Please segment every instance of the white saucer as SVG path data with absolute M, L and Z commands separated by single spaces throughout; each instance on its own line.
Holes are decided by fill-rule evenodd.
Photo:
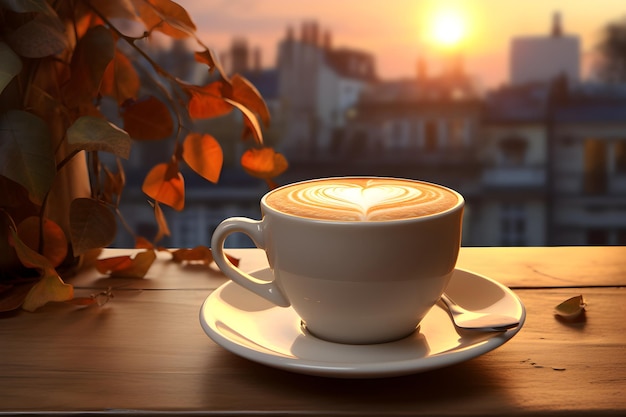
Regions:
M 490 279 L 467 271 L 456 269 L 446 291 L 458 304 L 469 309 L 509 315 L 520 319 L 520 326 L 504 332 L 494 333 L 456 330 L 444 306 L 435 305 L 421 323 L 418 331 L 403 339 L 387 343 L 367 345 L 352 345 L 333 343 L 316 338 L 303 329 L 299 318 L 292 308 L 278 307 L 230 281 L 215 290 L 204 302 L 200 312 L 201 325 L 210 338 L 229 351 L 247 359 L 273 367 L 294 372 L 320 376 L 344 378 L 367 378 L 395 376 L 422 372 L 455 364 L 479 356 L 500 346 L 513 337 L 521 328 L 525 319 L 525 308 L 517 296 L 508 288 Z M 271 280 L 271 272 L 266 268 L 251 274 L 260 279 Z

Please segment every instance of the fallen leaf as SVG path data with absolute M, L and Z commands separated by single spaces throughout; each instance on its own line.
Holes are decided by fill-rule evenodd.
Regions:
M 137 253 L 134 257 L 128 256 L 123 256 L 101 259 L 97 260 L 96 267 L 100 273 L 108 273 L 112 277 L 143 278 L 153 263 L 156 258 L 156 253 L 152 250 L 146 250 L 148 251 Z
M 586 304 L 583 299 L 583 295 L 577 295 L 579 296 L 572 297 L 566 300 L 555 307 L 555 315 L 561 318 L 566 320 L 573 321 L 579 318 L 583 314 L 585 310 Z
M 65 301 L 73 298 L 74 291 L 72 285 L 66 284 L 54 270 L 55 269 L 47 269 L 44 274 L 41 280 L 31 288 L 22 305 L 22 309 L 32 312 L 51 301 Z
M 211 249 L 208 246 L 200 245 L 193 248 L 182 248 L 170 252 L 172 255 L 172 260 L 177 263 L 189 262 L 192 263 L 198 263 L 208 265 L 213 262 L 213 257 Z M 239 259 L 227 254 L 226 256 L 234 266 L 238 266 L 240 261 Z

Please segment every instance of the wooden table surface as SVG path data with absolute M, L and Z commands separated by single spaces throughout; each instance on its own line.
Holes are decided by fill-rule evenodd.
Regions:
M 61 303 L 48 305 L 35 312 L 0 316 L 0 414 L 98 414 L 102 413 L 142 415 L 159 414 L 226 415 L 404 416 L 411 415 L 626 415 L 626 247 L 561 247 L 557 248 L 462 248 L 457 266 L 488 276 L 514 289 L 527 308 L 527 320 L 522 330 L 508 343 L 480 357 L 442 369 L 414 375 L 383 379 L 343 380 L 300 375 L 263 366 L 231 354 L 208 338 L 200 327 L 198 313 L 203 300 L 226 279 L 217 271 L 194 267 L 184 267 L 160 258 L 144 280 L 111 279 L 89 269 L 71 280 L 80 296 L 113 286 L 115 298 L 105 306 L 81 308 Z M 585 322 L 571 324 L 555 319 L 553 307 L 569 297 L 582 294 L 588 304 Z M 255 249 L 238 249 L 230 252 L 241 259 L 242 269 L 253 270 L 266 265 L 263 252 Z M 121 252 L 109 249 L 107 256 Z

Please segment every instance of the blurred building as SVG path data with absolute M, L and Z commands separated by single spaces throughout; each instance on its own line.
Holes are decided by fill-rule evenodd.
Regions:
M 555 15 L 552 31 L 545 36 L 515 38 L 511 45 L 511 83 L 482 94 L 464 70 L 461 56 L 451 56 L 441 73 L 429 74 L 426 62 L 419 62 L 414 77 L 397 80 L 381 80 L 376 73 L 375 58 L 365 51 L 333 47 L 330 32 L 322 34 L 316 22 L 304 22 L 297 37 L 292 28 L 279 43 L 276 68 L 261 68 L 259 52 L 251 50 L 245 40 L 237 38 L 223 57 L 230 71 L 241 73 L 255 85 L 269 105 L 273 127 L 265 132 L 266 141 L 287 155 L 291 167 L 277 181 L 284 183 L 324 176 L 359 175 L 396 176 L 426 180 L 448 186 L 460 191 L 466 199 L 463 246 L 516 246 L 626 244 L 626 90 L 581 82 L 579 39 L 562 34 L 560 16 Z M 196 126 L 220 138 L 228 161 L 218 185 L 210 184 L 190 172 L 185 172 L 187 194 L 185 211 L 168 216 L 173 237 L 162 244 L 181 247 L 208 244 L 213 230 L 222 219 L 233 216 L 260 217 L 259 198 L 268 190 L 262 181 L 247 176 L 237 164 L 244 147 L 240 140 L 241 116 L 235 111 L 227 117 Z M 128 210 L 127 222 L 147 238 L 157 230 L 142 192 L 124 198 L 138 210 Z M 167 157 L 139 147 L 131 162 L 141 161 L 149 167 Z M 136 165 L 128 180 L 140 182 L 126 190 L 139 190 L 144 175 Z M 230 246 L 252 246 L 248 238 L 239 235 L 231 237 Z M 120 238 L 116 243 L 124 247 L 133 244 Z
M 544 82 L 561 75 L 565 76 L 570 84 L 577 84 L 580 80 L 580 41 L 578 36 L 566 35 L 563 31 L 560 13 L 555 13 L 551 33 L 547 36 L 525 36 L 513 38 L 511 42 L 510 57 L 510 82 L 513 86 L 536 82 Z
M 293 28 L 288 28 L 285 37 L 278 45 L 277 70 L 279 77 L 278 93 L 281 101 L 281 115 L 289 122 L 285 125 L 283 149 L 290 159 L 306 156 L 327 154 L 338 129 L 344 127 L 346 111 L 356 103 L 362 90 L 377 79 L 374 56 L 366 52 L 348 48 L 334 48 L 332 44 L 332 35 L 329 31 L 322 33 L 316 22 L 304 22 L 301 27 L 300 36 L 296 36 Z

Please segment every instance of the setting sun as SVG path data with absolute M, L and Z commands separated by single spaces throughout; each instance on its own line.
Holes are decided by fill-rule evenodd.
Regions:
M 460 14 L 451 10 L 442 10 L 433 15 L 431 23 L 431 37 L 433 41 L 441 46 L 448 47 L 452 47 L 458 45 L 462 40 L 465 35 L 466 28 L 464 20 Z

